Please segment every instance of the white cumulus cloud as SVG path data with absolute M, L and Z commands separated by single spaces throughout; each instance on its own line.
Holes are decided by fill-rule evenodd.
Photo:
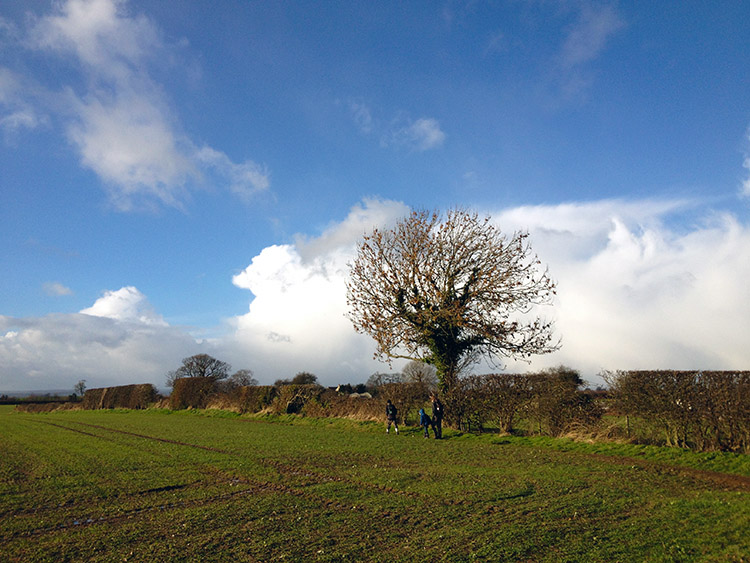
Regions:
M 163 388 L 166 373 L 178 366 L 183 357 L 202 352 L 214 354 L 215 350 L 206 343 L 200 343 L 179 327 L 171 327 L 155 312 L 145 296 L 134 287 L 124 287 L 119 290 L 106 292 L 89 308 L 74 314 L 51 314 L 40 317 L 17 318 L 0 316 L 0 390 L 22 390 L 71 389 L 79 379 L 86 379 L 90 387 L 143 383 L 151 383 Z
M 534 361 L 534 367 L 564 363 L 583 370 L 590 377 L 603 369 L 744 369 L 750 362 L 750 352 L 743 343 L 750 316 L 750 300 L 745 281 L 750 273 L 750 229 L 731 215 L 708 215 L 694 227 L 670 227 L 671 219 L 688 210 L 686 202 L 652 201 L 632 202 L 607 201 L 584 204 L 514 209 L 496 214 L 496 222 L 506 229 L 526 229 L 530 231 L 533 247 L 558 283 L 558 303 L 547 313 L 555 318 L 557 328 L 563 339 L 563 348 L 558 352 Z
M 132 286 L 127 286 L 115 291 L 106 291 L 91 307 L 80 310 L 81 314 L 108 318 L 120 321 L 131 321 L 147 325 L 166 326 L 167 324 L 161 316 L 157 314 L 145 296 L 136 288 Z
M 252 259 L 252 263 L 232 280 L 236 286 L 250 291 L 254 296 L 247 313 L 235 318 L 232 355 L 240 360 L 232 360 L 239 365 L 249 363 L 260 379 L 268 381 L 290 377 L 300 371 L 312 371 L 323 383 L 362 382 L 373 372 L 389 368 L 373 360 L 374 345 L 368 337 L 356 334 L 346 316 L 346 282 L 348 274 L 348 262 L 353 259 L 357 241 L 375 226 L 388 226 L 409 212 L 404 204 L 390 201 L 368 200 L 354 207 L 343 221 L 332 225 L 316 238 L 300 237 L 296 244 L 270 246 Z

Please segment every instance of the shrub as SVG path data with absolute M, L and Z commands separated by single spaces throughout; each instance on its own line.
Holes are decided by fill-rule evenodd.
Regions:
M 701 372 L 700 379 L 702 401 L 699 408 L 702 415 L 705 427 L 701 449 L 715 449 L 750 453 L 750 372 Z
M 446 411 L 446 421 L 452 426 L 469 431 L 474 430 L 481 431 L 487 418 L 487 410 L 486 406 L 489 400 L 484 382 L 483 376 L 473 375 L 461 379 L 444 395 Z
M 583 383 L 577 371 L 562 365 L 536 374 L 527 375 L 530 387 L 530 397 L 526 409 L 531 419 L 535 422 L 540 433 L 546 432 L 553 436 L 559 436 L 571 426 L 591 425 L 601 419 L 602 410 L 590 396 L 582 392 L 579 388 Z
M 520 412 L 528 403 L 531 397 L 531 389 L 528 377 L 524 375 L 514 374 L 489 374 L 484 377 L 489 399 L 486 404 L 489 419 L 497 423 L 502 432 L 511 433 L 514 429 L 514 422 Z

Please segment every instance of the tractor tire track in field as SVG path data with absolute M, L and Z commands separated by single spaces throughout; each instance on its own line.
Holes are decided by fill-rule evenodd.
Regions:
M 588 455 L 600 461 L 620 465 L 628 465 L 661 474 L 676 476 L 685 476 L 701 482 L 717 485 L 723 489 L 745 492 L 750 492 L 750 476 L 725 473 L 683 466 L 671 465 L 664 463 L 623 456 L 616 456 L 604 454 L 593 453 Z
M 506 510 L 502 505 L 498 506 L 497 502 L 526 497 L 535 493 L 535 486 L 527 482 L 522 490 L 495 498 L 493 503 L 481 502 L 467 498 L 449 499 L 438 499 L 422 493 L 396 488 L 386 485 L 324 473 L 308 467 L 294 465 L 266 458 L 260 460 L 262 464 L 277 471 L 281 480 L 291 477 L 304 477 L 312 482 L 302 486 L 332 482 L 346 483 L 360 489 L 365 489 L 381 493 L 409 498 L 424 505 L 426 510 L 431 504 L 468 510 L 472 514 L 493 514 Z M 345 511 L 363 511 L 370 510 L 362 503 L 356 505 L 305 491 L 301 489 L 269 482 L 260 482 L 242 478 L 232 477 L 231 482 L 244 484 L 252 488 L 258 488 L 257 492 L 272 492 L 291 495 L 303 498 L 324 507 L 338 512 Z M 235 452 L 153 436 L 92 424 L 77 422 L 74 423 L 89 427 L 155 441 L 162 442 L 231 455 L 240 455 Z M 422 519 L 397 512 L 386 511 L 377 512 L 379 516 L 413 526 L 422 525 Z M 208 469 L 221 473 L 218 469 L 202 465 L 203 470 Z M 224 495 L 213 497 L 218 501 L 223 499 Z M 92 436 L 101 437 L 95 434 L 79 431 Z M 212 484 L 228 480 L 224 478 Z M 194 485 L 200 487 L 200 481 Z M 211 502 L 209 497 L 204 502 Z
M 232 455 L 236 455 L 236 452 L 233 452 L 212 447 L 195 444 L 153 436 L 102 426 L 86 423 L 76 421 L 75 424 L 107 431 L 160 442 L 178 445 L 214 452 Z
M 260 461 L 265 465 L 273 468 L 283 475 L 294 476 L 314 477 L 317 483 L 321 483 L 333 481 L 344 482 L 360 487 L 390 494 L 395 494 L 416 499 L 426 500 L 431 498 L 424 494 L 395 488 L 380 484 L 325 474 L 307 468 L 303 469 L 297 466 L 291 466 L 282 462 L 264 459 Z M 238 455 L 238 453 L 211 447 L 199 445 L 117 429 L 100 425 L 89 424 L 76 421 L 75 424 L 150 440 L 179 445 L 230 455 Z M 469 503 L 464 499 L 443 499 L 438 503 L 448 506 L 460 506 Z M 55 426 L 95 437 L 106 438 L 95 434 L 67 427 L 62 425 L 46 422 Z M 521 496 L 528 496 L 525 494 L 507 496 L 505 500 Z
M 195 448 L 213 452 L 232 455 L 236 455 L 236 452 L 232 452 L 211 447 L 174 440 L 153 436 L 97 425 L 75 421 L 71 421 L 72 423 L 109 432 L 126 435 L 159 442 Z M 82 430 L 61 424 L 48 421 L 37 420 L 37 422 L 92 437 L 117 443 L 117 440 L 109 437 Z
M 304 488 L 310 484 L 321 484 L 329 482 L 341 482 L 363 489 L 368 489 L 383 493 L 396 494 L 426 503 L 430 501 L 430 497 L 414 492 L 332 475 L 264 458 L 260 463 L 277 471 L 281 480 L 302 476 L 312 481 L 300 488 L 276 482 L 249 479 L 226 473 L 215 467 L 205 464 L 198 464 L 209 479 L 186 484 L 166 486 L 133 493 L 127 496 L 155 494 L 177 490 L 225 484 L 231 487 L 243 486 L 241 490 L 234 490 L 195 499 L 177 500 L 129 509 L 110 515 L 89 515 L 69 519 L 64 523 L 43 526 L 29 530 L 11 532 L 0 536 L 0 540 L 5 541 L 57 533 L 88 526 L 117 523 L 155 512 L 174 510 L 181 510 L 223 502 L 229 502 L 252 494 L 279 494 L 297 497 L 308 501 L 323 509 L 341 513 L 357 512 L 366 514 L 374 521 L 386 518 L 405 526 L 418 527 L 431 525 L 424 518 L 393 511 L 372 508 L 365 503 L 353 503 L 311 492 Z M 85 423 L 75 422 L 83 426 L 145 439 L 231 455 L 239 455 L 230 451 Z M 37 507 L 33 509 L 13 512 L 5 516 L 30 516 L 62 510 L 74 510 L 77 503 L 72 500 L 57 505 Z M 39 421 L 53 426 L 92 437 L 112 441 L 112 438 L 47 421 Z M 449 506 L 459 506 L 466 503 L 461 500 L 442 503 Z
M 701 481 L 717 484 L 723 488 L 742 491 L 750 491 L 750 476 L 725 473 L 669 464 L 626 456 L 611 455 L 596 453 L 584 454 L 603 461 L 621 465 L 631 465 L 672 475 L 686 475 Z M 208 446 L 199 445 L 126 431 L 98 425 L 73 421 L 76 424 L 108 431 L 161 442 L 185 446 L 231 455 L 237 455 L 237 453 Z M 386 487 L 371 483 L 351 481 L 362 486 L 375 487 L 380 487 L 387 492 L 392 492 L 408 494 L 407 491 L 390 490 Z M 91 436 L 106 439 L 105 437 L 46 421 L 39 421 L 49 424 Z M 456 504 L 461 504 L 462 500 L 457 500 Z
M 59 428 L 91 437 L 102 439 L 109 441 L 116 442 L 114 439 L 81 430 L 60 424 L 44 420 L 33 420 L 36 422 Z

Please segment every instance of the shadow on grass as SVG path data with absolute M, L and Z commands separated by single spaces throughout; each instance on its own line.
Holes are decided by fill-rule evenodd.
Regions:
M 528 482 L 525 484 L 525 488 L 517 492 L 503 495 L 499 495 L 493 498 L 494 501 L 502 501 L 515 499 L 522 498 L 530 496 L 535 493 L 535 488 L 533 484 Z

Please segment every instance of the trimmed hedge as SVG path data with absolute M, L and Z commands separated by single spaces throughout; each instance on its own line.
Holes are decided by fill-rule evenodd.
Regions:
M 359 395 L 341 394 L 333 390 L 325 389 L 317 396 L 306 402 L 303 412 L 305 416 L 320 417 L 350 418 L 356 420 L 371 420 L 375 421 L 384 419 L 385 405 L 385 399 L 380 398 L 364 397 Z
M 62 410 L 71 410 L 80 409 L 80 403 L 64 402 L 47 402 L 43 403 L 23 403 L 16 405 L 15 410 L 19 412 L 36 413 L 44 413 Z
M 169 402 L 171 409 L 202 408 L 206 408 L 209 399 L 216 391 L 216 379 L 208 377 L 185 377 L 174 380 L 173 388 Z
M 654 370 L 650 371 L 619 371 L 606 374 L 616 411 L 629 416 L 637 417 L 661 432 L 667 445 L 707 451 L 718 450 L 750 453 L 750 371 L 688 371 Z
M 121 386 L 102 388 L 98 388 L 86 390 L 81 402 L 81 407 L 88 410 L 122 408 L 131 409 L 142 409 L 146 408 L 156 401 L 157 395 L 155 387 L 151 384 L 134 384 Z
M 236 401 L 241 413 L 254 412 L 259 412 L 269 407 L 278 394 L 278 390 L 273 386 L 242 386 L 235 391 Z
M 271 405 L 271 411 L 278 414 L 282 413 L 289 414 L 303 414 L 306 404 L 311 400 L 319 400 L 320 396 L 326 389 L 320 385 L 314 384 L 287 384 L 278 387 L 278 396 Z

